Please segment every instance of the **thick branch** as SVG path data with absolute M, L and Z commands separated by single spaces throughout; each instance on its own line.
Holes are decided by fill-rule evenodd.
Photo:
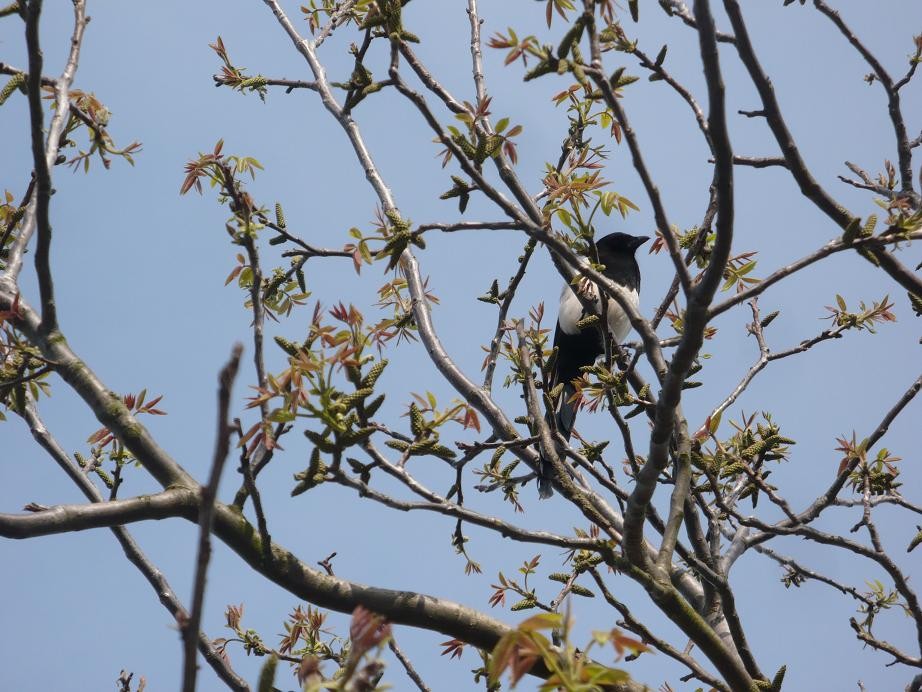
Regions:
M 157 494 L 96 504 L 58 505 L 39 512 L 24 514 L 14 514 L 0 513 L 0 536 L 16 539 L 23 539 L 71 532 L 103 527 L 112 527 L 133 522 L 180 517 L 194 519 L 197 515 L 197 503 L 192 490 L 174 488 Z

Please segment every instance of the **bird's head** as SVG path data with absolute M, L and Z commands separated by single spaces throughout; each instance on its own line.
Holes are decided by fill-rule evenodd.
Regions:
M 650 239 L 646 236 L 636 236 L 621 232 L 616 232 L 607 235 L 597 240 L 596 245 L 600 253 L 622 253 L 630 255 L 634 254 L 637 248 Z

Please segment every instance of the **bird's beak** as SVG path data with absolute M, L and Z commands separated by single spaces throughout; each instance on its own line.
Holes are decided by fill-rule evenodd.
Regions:
M 648 236 L 638 236 L 633 239 L 632 245 L 632 249 L 636 250 L 639 247 L 650 239 Z

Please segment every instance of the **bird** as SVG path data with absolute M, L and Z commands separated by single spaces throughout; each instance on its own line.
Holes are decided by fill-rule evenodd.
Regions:
M 600 331 L 593 326 L 580 330 L 578 322 L 589 315 L 575 292 L 580 292 L 585 299 L 594 300 L 597 312 L 601 313 L 601 299 L 597 287 L 589 279 L 581 279 L 577 285 L 565 284 L 561 293 L 559 309 L 553 345 L 557 351 L 553 360 L 550 381 L 551 391 L 562 382 L 563 386 L 554 414 L 557 429 L 566 440 L 570 439 L 579 402 L 572 400 L 576 391 L 573 380 L 581 376 L 581 367 L 592 365 L 605 350 Z M 641 278 L 635 252 L 650 237 L 614 232 L 603 237 L 595 242 L 599 263 L 605 266 L 601 274 L 625 289 L 632 304 L 638 306 Z M 608 330 L 619 344 L 625 339 L 631 328 L 629 317 L 615 300 L 609 297 L 607 308 Z M 553 495 L 553 469 L 548 461 L 542 457 L 538 475 L 538 490 L 541 500 Z

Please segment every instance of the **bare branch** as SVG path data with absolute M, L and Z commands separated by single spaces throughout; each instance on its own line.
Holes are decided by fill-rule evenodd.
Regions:
M 712 307 L 709 312 L 710 319 L 749 299 L 759 295 L 767 289 L 781 280 L 794 273 L 803 269 L 832 254 L 846 250 L 878 245 L 882 246 L 899 243 L 904 239 L 894 235 L 863 238 L 858 238 L 850 243 L 840 238 L 829 242 L 812 253 L 777 270 L 760 282 Z M 913 231 L 905 239 L 916 240 L 922 239 L 922 231 Z
M 671 16 L 677 16 L 688 26 L 697 30 L 699 29 L 698 21 L 692 14 L 683 0 L 660 0 L 661 7 Z M 717 32 L 716 37 L 718 42 L 733 44 L 737 41 L 733 35 Z
M 184 645 L 183 692 L 195 692 L 197 665 L 196 658 L 196 641 L 203 609 L 207 569 L 211 554 L 210 536 L 219 481 L 229 451 L 232 428 L 229 421 L 229 413 L 231 390 L 238 369 L 243 347 L 238 344 L 233 347 L 231 358 L 219 374 L 218 410 L 217 433 L 213 460 L 208 485 L 200 487 L 198 556 L 194 581 L 191 611 L 188 621 L 183 623 L 182 630 Z
M 480 27 L 483 21 L 479 16 L 477 6 L 477 0 L 468 0 L 468 7 L 467 12 L 469 17 L 471 28 L 471 33 L 470 48 L 472 60 L 472 74 L 475 85 L 475 89 L 478 101 L 483 102 L 487 96 L 484 78 L 483 64 L 481 50 L 481 46 Z
M 873 55 L 844 21 L 838 11 L 831 8 L 822 0 L 813 0 L 814 6 L 823 14 L 829 18 L 842 34 L 859 53 L 871 67 L 884 89 L 888 99 L 888 108 L 896 139 L 896 144 L 901 181 L 901 187 L 904 192 L 913 192 L 911 155 L 906 127 L 901 108 L 899 90 L 894 84 L 890 75 L 877 58 Z
M 642 182 L 653 209 L 657 227 L 665 240 L 684 293 L 688 294 L 691 289 L 691 278 L 680 254 L 678 244 L 669 221 L 658 189 L 646 165 L 636 134 L 631 126 L 620 100 L 616 97 L 606 76 L 603 72 L 601 64 L 593 64 L 592 68 L 585 70 L 600 90 L 606 104 L 611 110 L 622 129 L 623 135 L 631 153 L 633 165 Z M 591 39 L 595 43 L 599 41 L 592 22 L 589 26 Z
M 52 232 L 49 213 L 50 198 L 52 193 L 51 168 L 57 159 L 61 136 L 69 116 L 69 89 L 76 72 L 84 32 L 87 22 L 84 0 L 77 0 L 73 3 L 74 13 L 74 26 L 68 58 L 60 78 L 55 81 L 55 114 L 52 119 L 46 143 L 43 130 L 44 114 L 41 96 L 43 57 L 39 41 L 39 24 L 42 7 L 42 0 L 32 0 L 25 9 L 26 41 L 29 59 L 29 74 L 27 84 L 27 97 L 29 105 L 33 162 L 35 174 L 35 192 L 24 217 L 19 235 L 10 251 L 7 263 L 6 277 L 8 281 L 15 282 L 21 269 L 22 255 L 34 229 L 37 228 L 38 237 L 35 254 L 35 263 L 40 291 L 42 311 L 41 330 L 46 334 L 57 328 L 57 316 L 49 257 Z
M 395 639 L 391 636 L 388 641 L 388 646 L 392 652 L 404 668 L 407 675 L 413 682 L 421 692 L 430 692 L 430 688 L 425 683 L 414 667 L 409 659 L 398 646 Z
M 777 141 L 790 170 L 804 195 L 813 202 L 843 230 L 851 220 L 850 214 L 837 203 L 819 184 L 812 175 L 803 160 L 783 117 L 771 83 L 762 68 L 757 58 L 737 0 L 724 0 L 724 5 L 737 38 L 736 48 L 761 98 L 764 109 L 758 113 L 764 116 Z
M 519 258 L 519 266 L 516 272 L 511 278 L 506 288 L 502 294 L 502 300 L 497 317 L 497 326 L 490 343 L 490 349 L 487 357 L 484 377 L 483 388 L 489 392 L 492 388 L 492 382 L 495 371 L 502 339 L 502 334 L 505 328 L 507 315 L 517 289 L 526 272 L 528 264 L 536 246 L 535 240 L 531 237 L 527 242 L 522 254 Z
M 197 502 L 191 490 L 175 488 L 157 494 L 94 504 L 58 505 L 33 513 L 23 515 L 0 513 L 0 536 L 8 538 L 21 539 L 65 533 L 103 527 L 110 527 L 152 519 L 163 519 L 173 517 L 193 517 L 197 512 Z
M 756 168 L 763 168 L 777 166 L 787 168 L 787 163 L 785 159 L 780 157 L 750 157 L 734 155 L 733 160 L 734 165 L 746 166 Z
M 724 0 L 724 5 L 737 38 L 736 47 L 742 61 L 746 67 L 762 101 L 765 118 L 781 149 L 787 165 L 803 194 L 844 231 L 859 221 L 847 210 L 836 202 L 816 180 L 806 165 L 782 115 L 772 84 L 764 72 L 755 54 L 741 11 L 738 0 Z M 877 264 L 905 289 L 917 295 L 922 295 L 922 281 L 892 255 L 881 248 L 871 246 L 869 250 Z
M 448 233 L 460 231 L 477 230 L 523 230 L 522 224 L 514 221 L 494 221 L 490 222 L 472 221 L 464 221 L 466 222 L 446 223 L 431 223 L 418 225 L 414 231 L 414 236 L 430 230 L 436 230 Z

